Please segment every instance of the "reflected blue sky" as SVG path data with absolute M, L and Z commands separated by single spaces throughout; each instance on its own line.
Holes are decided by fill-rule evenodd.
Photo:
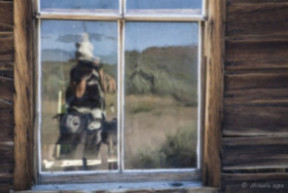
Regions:
M 127 9 L 184 9 L 200 9 L 202 6 L 201 0 L 126 0 L 127 2 Z
M 90 34 L 90 39 L 94 46 L 94 55 L 99 56 L 106 62 L 113 63 L 117 63 L 117 33 L 118 28 L 117 26 L 117 22 L 81 21 L 74 21 L 52 20 L 42 20 L 41 37 L 42 60 L 48 60 L 53 61 L 66 60 L 69 58 L 73 58 L 75 54 L 76 48 L 75 44 L 80 40 L 80 34 L 84 32 Z M 49 53 L 57 51 L 59 53 L 54 54 L 54 58 L 49 57 L 54 53 L 45 55 L 45 51 L 49 50 Z
M 41 8 L 58 8 L 62 9 L 66 8 L 79 9 L 118 9 L 119 5 L 119 0 L 81 0 L 83 1 L 75 0 L 41 0 Z M 128 9 L 177 9 L 181 8 L 190 9 L 200 9 L 202 6 L 202 1 L 200 0 L 127 0 L 127 5 L 126 5 Z
M 198 25 L 197 23 L 173 22 L 130 22 L 126 22 L 126 28 L 125 33 L 126 37 L 125 46 L 125 50 L 136 50 L 141 51 L 147 48 L 152 47 L 162 47 L 177 46 L 181 46 L 196 45 L 198 42 Z
M 76 0 L 41 0 L 41 8 L 56 8 L 63 9 L 67 8 L 76 9 L 118 9 L 119 5 L 119 0 L 80 0 L 82 1 Z
M 85 32 L 90 34 L 90 39 L 94 46 L 94 55 L 100 57 L 103 62 L 107 62 L 111 64 L 117 64 L 117 46 L 118 42 L 117 37 L 117 22 L 81 21 L 46 20 L 42 21 L 41 36 L 42 60 L 47 61 L 64 61 L 73 58 L 76 50 L 75 43 L 79 41 L 80 34 Z M 150 47 L 159 47 L 177 46 L 198 45 L 198 23 L 190 23 L 182 22 L 178 23 L 170 22 L 127 22 L 125 32 L 126 39 L 125 44 L 125 51 L 135 50 L 142 51 Z

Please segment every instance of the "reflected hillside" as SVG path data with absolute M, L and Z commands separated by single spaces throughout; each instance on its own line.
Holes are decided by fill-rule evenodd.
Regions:
M 161 47 L 163 48 L 156 47 L 148 48 L 142 52 L 134 51 L 128 51 L 125 53 L 126 85 L 126 94 L 153 94 L 161 96 L 165 95 L 169 95 L 187 105 L 196 105 L 197 89 L 191 89 L 197 87 L 197 58 L 198 48 L 195 46 L 178 46 L 176 47 Z

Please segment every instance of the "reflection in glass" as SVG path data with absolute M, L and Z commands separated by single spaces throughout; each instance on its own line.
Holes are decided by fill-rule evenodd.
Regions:
M 165 23 L 129 22 L 126 24 L 125 53 L 125 156 L 125 169 L 145 169 L 192 168 L 196 167 L 197 121 L 197 114 L 198 104 L 197 97 L 198 29 L 197 23 Z
M 117 0 L 86 0 L 82 1 L 76 0 L 41 0 L 41 9 L 118 9 L 119 5 L 119 1 Z
M 200 11 L 202 7 L 202 0 L 127 0 L 127 2 L 126 6 L 128 11 L 139 10 L 139 9 L 143 10 L 154 9 L 162 10 L 164 9 L 172 11 L 173 10 L 178 9 L 182 9 L 185 13 L 185 10 L 190 10 L 194 9 L 194 13 L 200 13 Z
M 41 147 L 41 163 L 42 171 L 64 171 L 87 170 L 109 170 L 117 169 L 117 93 L 116 89 L 117 71 L 117 22 L 102 22 L 47 20 L 42 22 L 41 31 Z

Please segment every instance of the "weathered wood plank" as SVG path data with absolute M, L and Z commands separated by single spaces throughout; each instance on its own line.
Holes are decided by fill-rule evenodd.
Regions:
M 14 153 L 15 160 L 14 175 L 14 190 L 23 190 L 28 189 L 31 187 L 33 180 L 33 138 L 34 135 L 33 130 L 33 105 L 34 107 L 33 98 L 33 70 L 34 66 L 33 55 L 33 42 L 35 38 L 33 29 L 34 24 L 33 15 L 33 1 L 29 0 L 22 1 L 13 1 L 14 22 L 15 52 L 14 81 L 15 90 L 14 101 L 14 121 L 15 125 L 14 130 L 14 140 L 15 144 Z
M 287 2 L 287 0 L 227 0 L 228 5 L 229 4 L 234 3 L 253 3 L 251 4 L 256 3 L 280 3 Z
M 223 147 L 222 154 L 223 162 L 222 160 L 224 170 L 239 169 L 246 169 L 269 168 L 288 168 L 288 142 L 287 137 L 242 137 L 238 138 L 232 137 L 234 138 L 223 138 Z
M 274 39 L 273 41 L 261 41 L 264 39 L 260 39 L 256 41 L 226 41 L 226 47 L 225 66 L 225 70 L 231 71 L 235 70 L 248 69 L 270 69 L 281 68 L 288 69 L 288 38 L 285 40 L 278 40 Z
M 13 63 L 11 62 L 0 62 L 0 77 L 9 78 L 9 79 L 13 79 L 14 75 Z
M 230 90 L 252 89 L 261 88 L 269 88 L 273 89 L 280 88 L 287 88 L 288 86 L 288 70 L 285 71 L 276 73 L 261 73 L 263 72 L 258 73 L 248 72 L 249 73 L 227 74 L 225 76 L 225 90 L 229 91 Z
M 288 87 L 283 87 L 285 88 L 266 88 L 240 89 L 228 90 L 224 91 L 224 96 L 225 98 L 224 103 L 226 106 L 237 105 L 257 105 L 255 104 L 264 105 L 288 105 Z
M 40 190 L 34 191 L 19 191 L 15 193 L 19 193 L 64 193 L 109 193 L 113 192 L 122 193 L 216 193 L 219 191 L 215 188 L 203 187 L 198 188 L 194 187 L 196 188 L 181 188 L 161 189 L 154 188 L 148 189 L 150 188 L 145 189 L 125 190 L 124 188 L 120 189 L 102 190 L 65 190 L 61 190 L 39 191 Z
M 14 73 L 13 69 L 11 70 L 1 70 L 1 66 L 0 68 L 0 77 L 2 77 L 12 79 L 14 77 Z
M 13 111 L 11 110 L 4 110 L 0 109 L 0 119 L 1 127 L 1 131 L 0 133 L 3 132 L 4 129 L 7 128 L 13 130 L 14 123 L 13 122 Z
M 13 147 L 5 146 L 0 146 L 0 158 L 2 159 L 6 159 L 12 161 L 13 161 L 14 155 L 13 157 L 14 153 L 14 149 Z
M 6 193 L 10 192 L 11 189 L 12 191 L 13 187 L 12 183 L 3 183 L 5 184 L 0 184 L 0 192 Z
M 288 174 L 286 173 L 266 173 L 250 174 L 246 173 L 248 174 L 223 174 L 222 178 L 223 182 L 223 192 L 228 193 L 286 193 L 288 188 Z
M 13 102 L 12 101 L 8 101 L 3 99 L 0 99 L 0 110 L 12 110 L 13 108 Z
M 1 62 L 0 60 L 0 70 L 13 70 L 14 62 L 15 61 Z
M 287 118 L 288 110 L 287 106 L 268 106 L 265 105 L 261 106 L 229 106 L 224 108 L 223 129 L 223 135 L 228 136 L 236 136 L 259 135 L 274 135 L 287 134 L 288 132 L 287 127 L 288 129 L 288 120 Z
M 14 37 L 14 33 L 12 32 L 6 32 L 0 31 L 0 38 L 3 38 L 1 39 L 6 38 L 13 39 Z
M 10 162 L 8 164 L 8 161 L 6 161 L 2 160 L 1 162 L 0 160 L 0 173 L 6 173 L 13 174 L 13 170 L 14 164 Z M 7 163 L 4 163 L 5 162 Z
M 287 20 L 288 12 L 288 2 L 279 3 L 275 3 L 271 2 L 272 3 L 256 3 L 252 4 L 250 3 L 232 4 L 229 6 L 227 6 L 227 23 L 226 34 L 227 36 L 252 35 L 280 35 L 287 34 L 288 26 Z
M 0 38 L 0 62 L 7 61 L 13 61 L 14 59 L 14 39 L 12 38 Z
M 288 35 L 245 35 L 243 36 L 226 36 L 225 39 L 226 41 L 230 41 L 236 43 L 249 43 L 265 42 L 269 43 L 278 42 L 283 42 L 287 41 Z
M 13 31 L 13 2 L 4 1 L 0 1 L 0 31 Z
M 221 161 L 220 157 L 221 141 L 221 127 L 222 115 L 223 93 L 223 81 L 224 51 L 225 51 L 224 44 L 224 31 L 226 0 L 215 0 L 209 1 L 207 10 L 208 14 L 208 19 L 204 27 L 204 55 L 206 63 L 206 71 L 207 77 L 206 81 L 205 118 L 205 125 L 203 149 L 203 166 L 202 173 L 204 185 L 215 187 L 219 187 L 221 182 Z
M 108 173 L 108 174 L 102 173 L 104 174 L 97 174 L 76 175 L 78 176 L 68 174 L 58 175 L 47 175 L 43 174 L 39 176 L 39 184 L 63 184 L 72 183 L 70 184 L 77 183 L 108 183 L 106 182 L 115 183 L 128 182 L 135 183 L 139 182 L 164 181 L 196 181 L 200 180 L 199 178 L 200 172 L 192 173 L 194 172 L 182 172 L 175 174 L 176 173 L 158 172 L 156 173 L 142 173 L 140 176 L 139 173 L 127 173 L 123 174 L 119 173 L 115 173 L 112 175 Z
M 9 78 L 5 78 L 0 76 L 0 99 L 2 99 L 6 100 L 11 101 L 13 100 L 14 88 L 13 80 L 12 80 Z
M 0 136 L 0 140 L 12 140 L 13 138 L 13 128 L 10 127 L 13 127 L 9 125 L 8 127 L 1 126 L 1 127 L 0 131 L 1 129 Z

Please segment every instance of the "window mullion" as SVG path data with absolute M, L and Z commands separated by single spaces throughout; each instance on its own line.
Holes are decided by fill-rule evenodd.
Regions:
M 202 82 L 203 78 L 202 69 L 203 47 L 202 48 L 203 36 L 203 29 L 202 22 L 199 21 L 198 24 L 198 68 L 198 86 L 197 90 L 198 94 L 198 108 L 197 135 L 197 168 L 199 169 L 201 168 L 202 154 L 202 141 L 201 136 L 203 136 L 201 133 L 202 130 L 201 129 L 203 126 L 203 118 L 202 114 L 204 110 L 203 108 L 204 106 L 202 101 L 204 101 L 202 97 L 204 96 L 203 93 L 203 89 Z
M 207 4 L 207 0 L 202 0 L 203 4 L 202 2 L 202 14 L 206 19 L 207 15 L 207 8 L 206 10 Z
M 118 145 L 118 151 L 119 169 L 121 173 L 123 172 L 124 168 L 124 117 L 124 109 L 125 105 L 124 94 L 124 79 L 125 75 L 124 58 L 124 37 L 125 22 L 122 20 L 118 20 L 118 65 L 119 63 L 118 70 L 118 119 L 118 131 L 119 135 L 118 136 L 118 141 L 120 142 Z
M 119 0 L 120 9 L 120 13 L 122 16 L 125 15 L 126 11 L 126 0 Z

